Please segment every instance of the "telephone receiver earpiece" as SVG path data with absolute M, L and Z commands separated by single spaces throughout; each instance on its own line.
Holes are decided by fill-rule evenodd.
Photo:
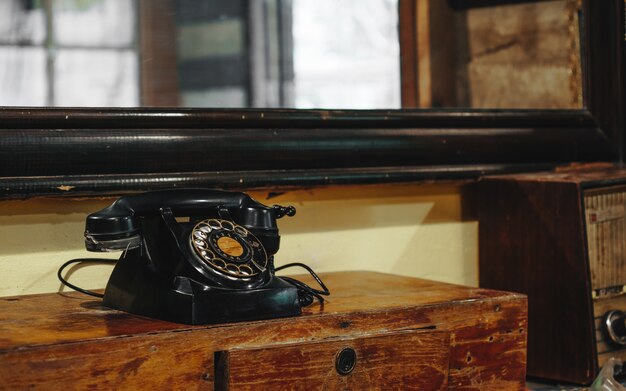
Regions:
M 141 243 L 140 217 L 159 216 L 161 208 L 168 207 L 175 216 L 202 216 L 213 214 L 225 220 L 230 220 L 242 226 L 259 237 L 270 254 L 278 252 L 279 242 L 278 228 L 275 219 L 295 215 L 295 208 L 291 206 L 284 207 L 277 205 L 269 207 L 257 202 L 244 193 L 207 189 L 176 189 L 151 192 L 121 197 L 110 206 L 88 216 L 86 221 L 85 236 L 85 243 L 87 251 L 120 251 L 138 247 Z

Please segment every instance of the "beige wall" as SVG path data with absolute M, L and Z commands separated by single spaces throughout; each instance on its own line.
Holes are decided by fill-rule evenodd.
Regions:
M 318 271 L 355 270 L 372 270 L 420 277 L 468 285 L 477 285 L 477 222 L 461 220 L 460 189 L 453 186 L 431 185 L 386 185 L 382 186 L 350 186 L 291 191 L 267 200 L 268 192 L 251 192 L 256 199 L 267 204 L 293 204 L 298 209 L 296 217 L 280 219 L 281 247 L 276 260 L 277 265 L 297 261 L 306 263 Z M 7 201 L 0 203 L 0 296 L 59 291 L 60 285 L 55 275 L 58 268 L 65 260 L 80 257 L 102 257 L 117 258 L 120 253 L 100 254 L 85 252 L 83 245 L 84 218 L 87 214 L 108 205 L 113 199 L 59 199 L 49 198 L 20 201 Z M 71 269 L 70 281 L 86 288 L 103 288 L 106 282 L 112 266 L 89 266 Z

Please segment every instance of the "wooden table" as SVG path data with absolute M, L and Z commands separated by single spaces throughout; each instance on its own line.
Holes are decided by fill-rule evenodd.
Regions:
M 77 293 L 32 295 L 0 298 L 0 389 L 133 389 L 327 389 L 512 390 L 524 390 L 525 380 L 527 312 L 525 296 L 371 272 L 342 272 L 321 275 L 333 294 L 324 306 L 316 304 L 306 308 L 300 317 L 214 325 L 191 326 L 150 319 L 112 310 L 102 306 L 100 301 Z M 357 363 L 349 374 L 341 375 L 336 368 L 339 352 L 346 348 L 354 349 Z

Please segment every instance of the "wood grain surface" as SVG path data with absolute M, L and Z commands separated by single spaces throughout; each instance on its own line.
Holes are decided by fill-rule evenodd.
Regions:
M 427 331 L 412 331 L 354 338 L 341 338 L 302 344 L 294 344 L 269 348 L 239 349 L 224 352 L 221 364 L 226 369 L 223 373 L 224 383 L 219 385 L 225 389 L 248 390 L 268 389 L 295 390 L 326 389 L 332 390 L 397 389 L 431 391 L 447 389 L 449 352 L 449 332 Z M 335 369 L 335 361 L 338 354 L 345 348 L 351 348 L 356 351 L 357 359 L 352 373 L 341 375 Z
M 528 294 L 529 312 L 528 374 L 535 377 L 589 385 L 595 378 L 602 364 L 610 356 L 626 357 L 625 350 L 606 342 L 599 319 L 610 309 L 626 310 L 626 303 L 622 297 L 626 278 L 624 271 L 625 208 L 626 171 L 623 167 L 609 164 L 577 165 L 552 172 L 496 176 L 480 179 L 476 196 L 479 222 L 480 285 L 486 288 L 508 290 Z
M 586 260 L 582 207 L 578 184 L 555 182 L 488 178 L 479 183 L 479 251 L 480 287 L 507 290 L 529 294 L 528 374 L 540 378 L 584 384 L 593 381 L 596 363 L 594 354 L 593 329 L 593 317 L 591 307 L 591 291 Z
M 316 304 L 304 309 L 302 316 L 292 318 L 201 326 L 182 325 L 140 317 L 102 307 L 99 301 L 77 294 L 52 294 L 0 298 L 0 389 L 66 389 L 69 383 L 74 388 L 127 389 L 148 387 L 154 389 L 214 389 L 214 354 L 219 351 L 274 347 L 278 344 L 311 343 L 334 338 L 357 338 L 376 335 L 384 336 L 392 332 L 425 328 L 450 332 L 448 388 L 463 390 L 524 390 L 526 354 L 526 298 L 521 295 L 370 272 L 342 272 L 321 275 L 331 292 L 330 301 L 322 307 Z

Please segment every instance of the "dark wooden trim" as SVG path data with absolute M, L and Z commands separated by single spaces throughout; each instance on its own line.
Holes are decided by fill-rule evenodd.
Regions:
M 458 54 L 457 35 L 454 30 L 450 28 L 455 22 L 455 11 L 448 1 L 434 0 L 399 0 L 399 32 L 401 52 L 402 108 L 418 108 L 457 107 L 456 80 L 455 74 L 456 62 L 455 58 Z
M 172 42 L 172 38 L 177 36 L 176 28 L 173 11 L 175 6 L 172 0 L 162 1 L 140 0 L 137 5 L 139 13 L 139 67 L 141 79 L 141 106 L 159 107 L 178 106 L 181 100 L 177 70 L 178 65 L 176 47 Z
M 457 100 L 457 79 L 456 75 L 457 67 L 457 58 L 460 46 L 457 42 L 457 32 L 449 27 L 455 25 L 456 12 L 450 7 L 449 2 L 438 0 L 429 0 L 427 17 L 429 20 L 429 37 L 438 37 L 429 45 L 430 77 L 430 107 L 459 107 Z
M 97 175 L 48 176 L 38 178 L 24 177 L 0 178 L 4 190 L 0 195 L 0 199 L 22 199 L 37 196 L 65 196 L 116 195 L 167 188 L 215 188 L 236 190 L 261 189 L 283 190 L 291 188 L 336 185 L 426 182 L 441 181 L 450 183 L 461 184 L 479 176 L 533 171 L 541 171 L 554 167 L 554 164 L 490 164 L 484 165 L 429 166 L 417 167 L 387 167 L 308 170 L 217 171 L 207 172 Z
M 1 109 L 0 113 L 5 119 L 0 134 L 0 179 L 3 185 L 2 197 L 8 198 L 47 194 L 84 194 L 117 193 L 141 189 L 182 186 L 236 187 L 302 186 L 339 183 L 403 182 L 420 180 L 474 178 L 482 174 L 548 167 L 574 161 L 596 161 L 611 156 L 608 140 L 587 111 L 473 111 L 346 111 L 338 112 L 271 110 L 136 110 L 38 109 Z
M 399 0 L 398 11 L 399 9 L 399 35 L 401 58 L 401 100 L 403 108 L 414 108 L 419 106 L 418 73 L 417 42 L 417 27 L 416 23 L 417 13 L 417 0 Z
M 62 193 L 95 195 L 127 192 L 151 188 L 185 186 L 243 187 L 305 186 L 335 183 L 373 183 L 475 178 L 483 173 L 543 169 L 572 162 L 619 161 L 622 157 L 624 91 L 623 86 L 624 45 L 623 0 L 584 1 L 583 46 L 585 66 L 586 110 L 350 110 L 321 110 L 251 109 L 245 110 L 167 109 L 136 109 L 0 108 L 0 199 Z
M 584 33 L 582 41 L 583 45 L 583 77 L 585 105 L 592 114 L 609 139 L 615 151 L 619 156 L 621 161 L 624 161 L 624 118 L 626 85 L 624 80 L 625 56 L 625 39 L 624 0 L 601 1 L 583 0 L 583 8 L 582 29 Z
M 448 0 L 451 6 L 456 9 L 465 9 L 485 7 L 491 7 L 503 5 L 525 3 L 534 3 L 544 1 L 552 1 L 550 0 Z
M 624 108 L 626 104 L 626 81 L 624 76 L 625 60 L 625 44 L 624 1 L 620 0 L 596 1 L 582 0 L 581 21 L 581 57 L 583 68 L 584 105 L 606 135 L 611 152 L 606 160 L 618 155 L 620 162 L 625 160 L 626 140 L 624 133 Z M 403 107 L 419 107 L 420 93 L 418 80 L 417 37 L 417 29 L 415 16 L 418 0 L 402 0 L 400 4 L 400 29 L 402 60 L 403 94 Z M 508 4 L 538 2 L 544 0 L 447 0 L 449 4 L 456 10 L 480 7 L 491 7 Z
M 598 125 L 592 113 L 586 110 L 521 110 L 443 109 L 430 110 L 414 109 L 392 110 L 315 110 L 293 109 L 207 109 L 115 108 L 98 109 L 78 108 L 28 108 L 0 107 L 0 132 L 10 129 L 34 130 L 39 129 L 168 129 L 172 130 L 189 128 L 202 129 L 222 129 L 245 128 L 254 129 L 299 128 L 313 129 L 328 128 L 362 128 L 367 127 L 390 128 L 439 128 L 443 129 L 458 128 L 462 129 L 485 128 L 533 128 L 537 127 L 560 128 L 571 128 L 575 127 L 596 128 Z
M 257 187 L 416 181 L 423 180 L 475 178 L 484 174 L 548 168 L 573 161 L 595 161 L 604 159 L 611 153 L 605 136 L 589 113 L 582 111 L 453 112 L 393 111 L 353 111 L 335 112 L 274 110 L 267 112 L 256 110 L 185 110 L 165 111 L 143 110 L 108 110 L 95 113 L 91 110 L 1 109 L 6 129 L 0 129 L 0 177 L 4 190 L 0 197 L 8 198 L 47 194 L 86 194 L 115 193 L 172 186 Z M 25 122 L 30 122 L 30 127 L 18 128 Z

